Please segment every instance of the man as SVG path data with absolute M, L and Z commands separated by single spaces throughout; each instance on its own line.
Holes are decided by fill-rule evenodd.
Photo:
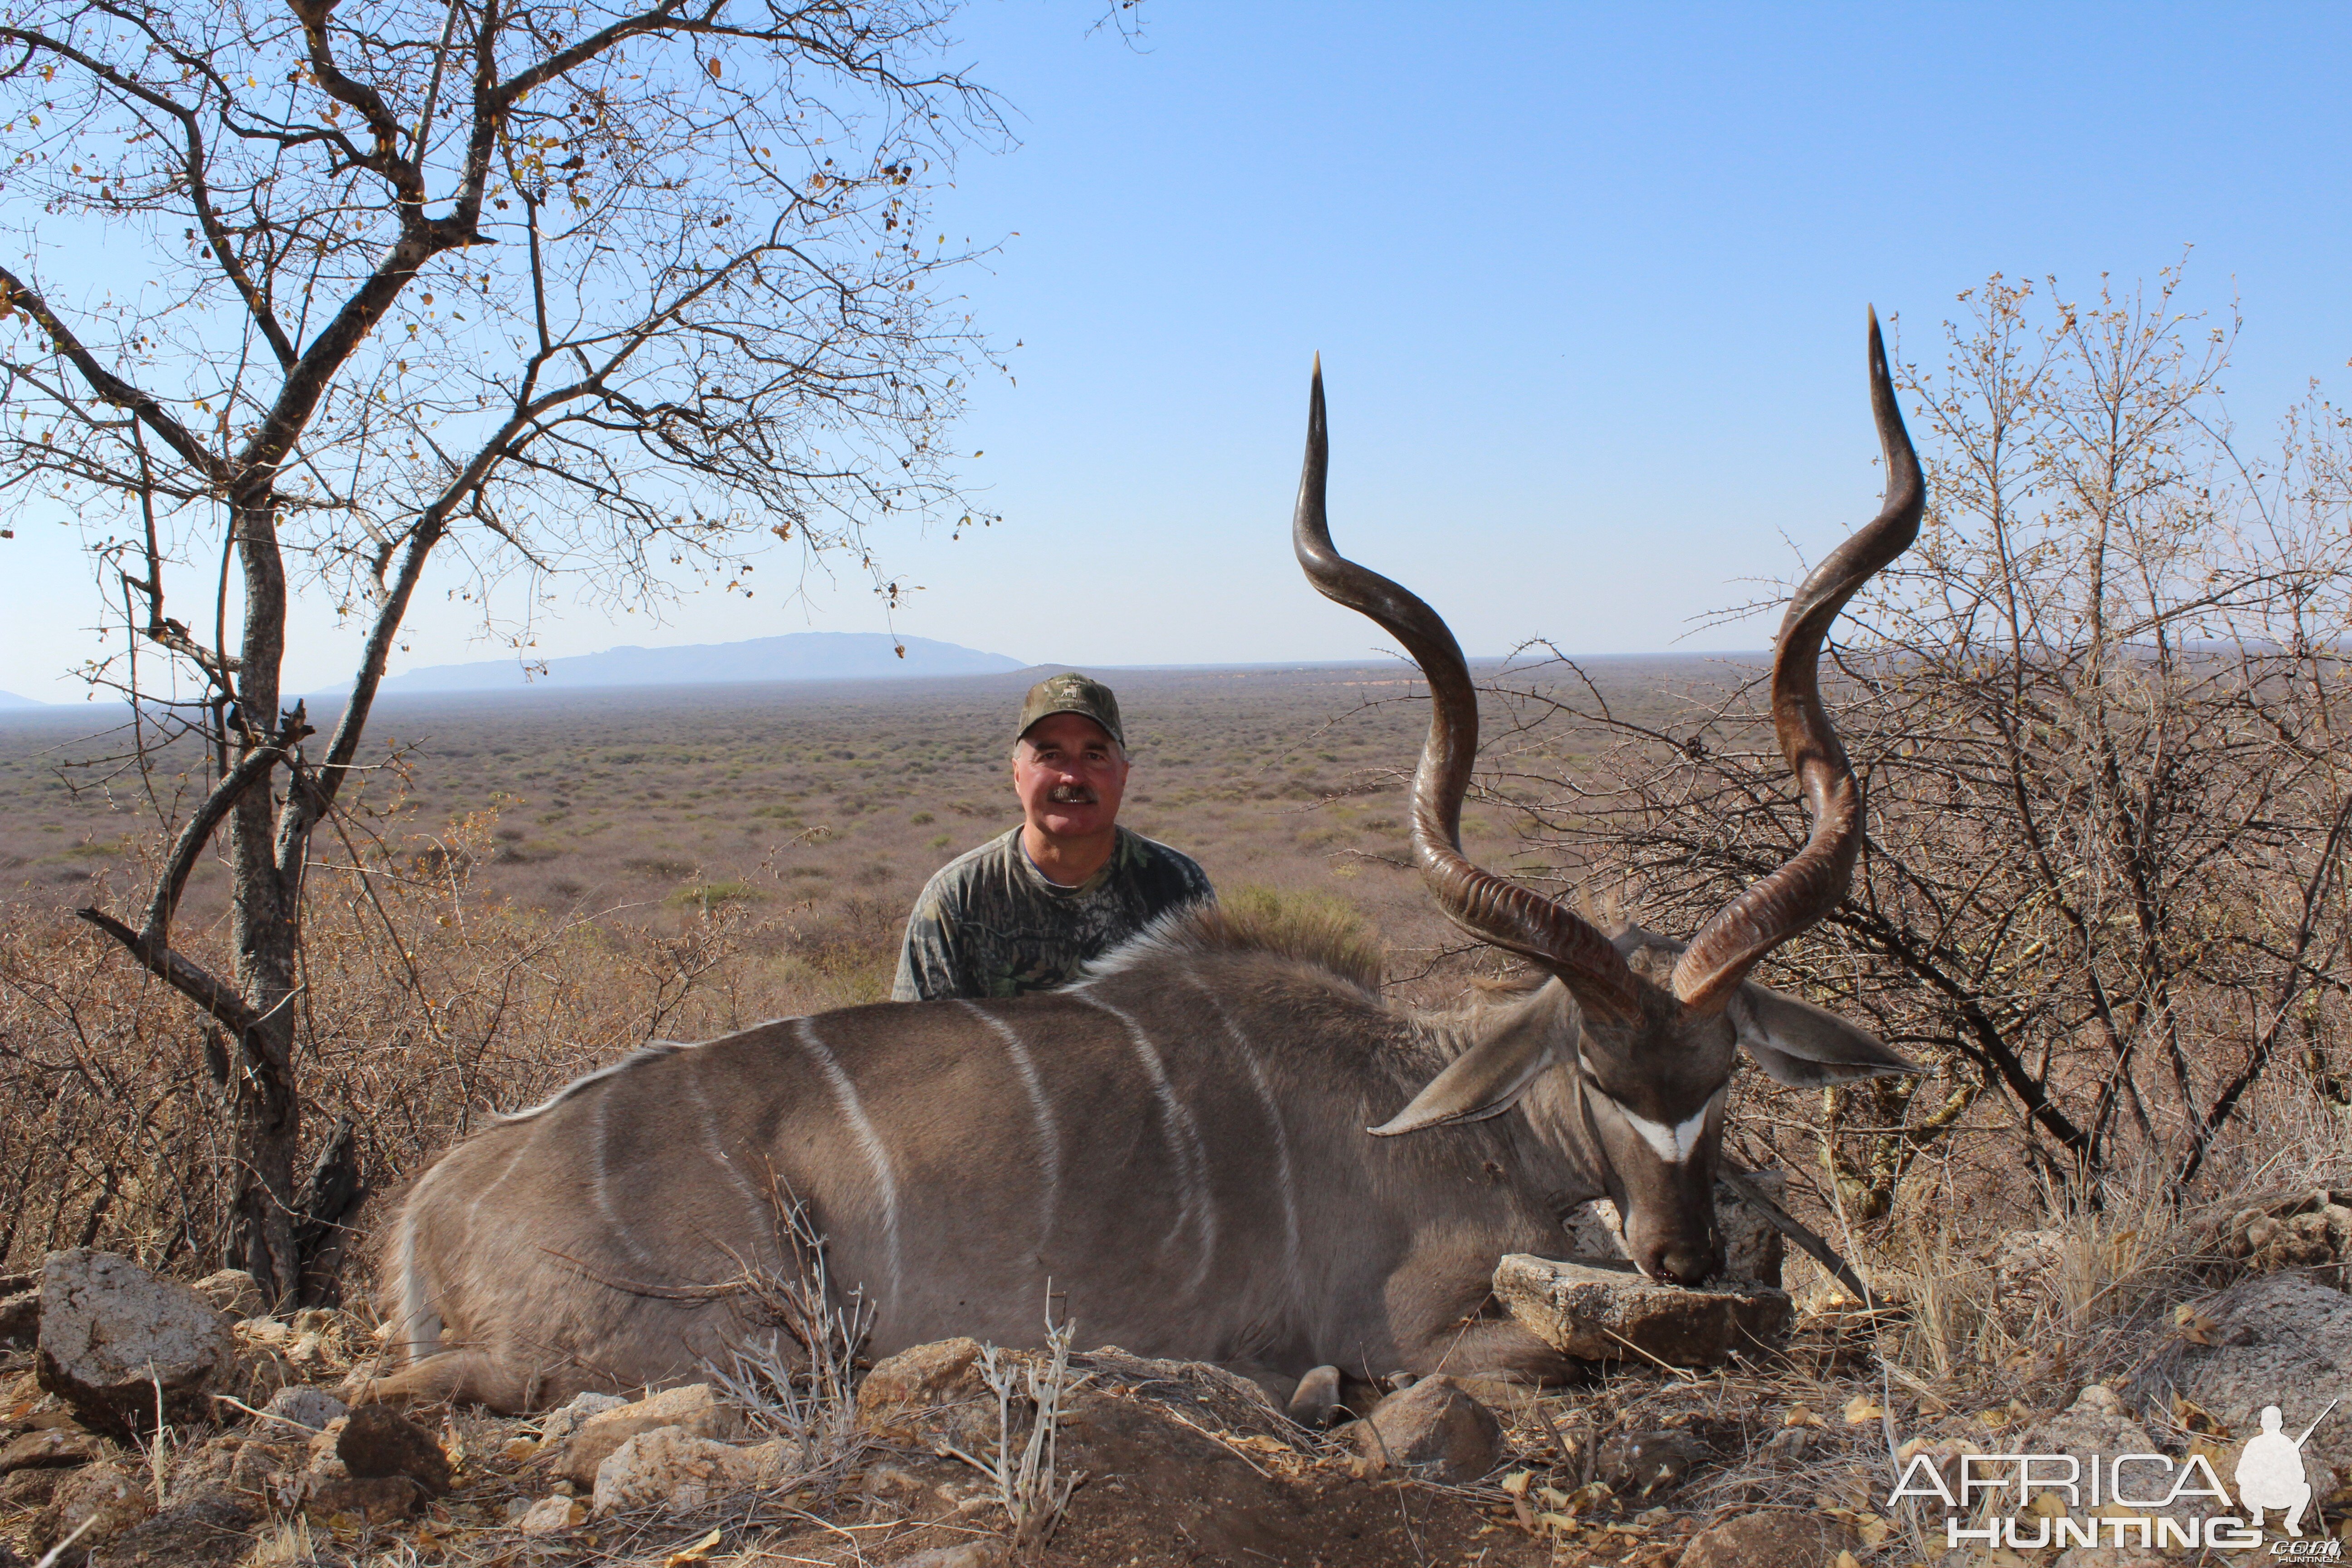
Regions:
M 1132 936 L 1162 913 L 1215 897 L 1198 864 L 1173 849 L 1116 825 L 1129 769 L 1118 705 L 1108 687 L 1072 672 L 1037 683 L 1024 700 L 1011 764 L 1024 818 L 1022 826 L 949 863 L 927 883 L 910 916 L 893 991 L 895 1001 L 1013 996 L 1066 984 L 1090 961 Z

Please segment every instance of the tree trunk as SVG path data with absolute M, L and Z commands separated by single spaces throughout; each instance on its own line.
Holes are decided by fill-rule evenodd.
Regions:
M 303 851 L 297 847 L 289 878 L 277 838 L 274 791 L 257 786 L 238 799 L 229 822 L 236 984 L 257 1021 L 243 1032 L 228 1104 L 233 1178 L 226 1262 L 253 1275 L 274 1307 L 291 1302 L 299 1284 L 300 1264 L 295 1243 L 294 1171 L 300 1127 L 293 1072 L 299 938 L 299 875 Z M 239 698 L 242 755 L 277 731 L 285 620 L 285 583 L 266 471 L 258 500 L 241 500 L 233 512 L 246 598 Z

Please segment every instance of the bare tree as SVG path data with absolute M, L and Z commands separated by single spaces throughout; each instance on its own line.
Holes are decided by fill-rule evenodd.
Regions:
M 205 748 L 208 785 L 176 818 L 170 853 L 142 912 L 80 911 L 217 1022 L 232 1042 L 230 1258 L 281 1300 L 296 1290 L 306 1215 L 297 1186 L 296 1020 L 303 882 L 311 840 L 355 774 L 373 697 L 429 562 L 520 649 L 530 621 L 495 619 L 490 590 L 511 574 L 526 605 L 562 571 L 617 600 L 657 593 L 688 573 L 750 595 L 753 550 L 774 536 L 865 555 L 865 530 L 879 518 L 929 516 L 966 524 L 940 446 L 980 345 L 939 284 L 962 254 L 922 220 L 959 145 L 998 130 L 988 95 L 936 62 L 950 0 L 27 0 L 0 27 L 6 202 L 25 221 L 18 261 L 0 272 L 14 341 L 0 352 L 0 486 L 18 508 L 50 503 L 91 525 L 125 647 L 93 675 L 132 697 L 143 754 L 175 738 Z M 291 606 L 319 594 L 365 627 L 364 654 L 321 753 L 303 708 L 280 692 Z M 187 877 L 220 834 L 232 871 L 231 963 L 224 974 L 173 944 L 173 918 Z
M 1998 278 L 1970 294 L 1941 368 L 1906 373 L 1927 451 L 1930 510 L 1918 545 L 1848 611 L 1861 636 L 1838 651 L 1837 722 L 1867 784 L 1872 837 L 1843 907 L 1780 958 L 1795 983 L 1942 1063 L 1935 1076 L 1830 1093 L 1816 1130 L 1854 1217 L 1883 1215 L 1905 1170 L 1989 1093 L 2012 1109 L 2029 1152 L 2059 1176 L 2150 1166 L 2185 1191 L 2252 1089 L 2282 1056 L 2300 1051 L 2317 1089 L 2336 1095 L 2352 967 L 2345 882 L 2352 772 L 2342 741 L 2352 712 L 2352 488 L 2346 483 L 2352 424 L 2316 400 L 2290 415 L 2275 458 L 2246 459 L 2222 416 L 2219 386 L 2232 333 L 2179 313 L 2177 269 L 2146 291 L 2072 304 Z M 1519 723 L 1513 762 L 1543 858 L 1639 887 L 1642 916 L 1666 925 L 1743 886 L 1803 840 L 1806 821 L 1780 769 L 1759 679 L 1740 674 L 1686 691 L 1668 716 L 1612 710 L 1576 672 L 1546 663 L 1501 683 Z M 1598 781 L 1583 785 L 1543 760 L 1573 744 L 1605 752 Z

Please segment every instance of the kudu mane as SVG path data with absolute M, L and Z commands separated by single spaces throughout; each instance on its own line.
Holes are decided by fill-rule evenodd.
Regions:
M 1383 956 L 1379 947 L 1346 924 L 1278 910 L 1238 909 L 1223 905 L 1196 905 L 1164 915 L 1133 938 L 1087 965 L 1087 978 L 1103 978 L 1160 957 L 1207 957 L 1224 952 L 1255 952 L 1283 959 L 1330 974 L 1377 999 L 1383 978 Z
M 1572 1018 L 1574 1003 L 1549 974 L 1533 970 L 1497 978 L 1476 977 L 1459 1006 L 1426 1009 L 1383 997 L 1384 955 L 1377 944 L 1349 925 L 1287 911 L 1199 905 L 1170 913 L 1088 966 L 1082 984 L 1132 974 L 1158 966 L 1192 969 L 1224 989 L 1285 1013 L 1296 1028 L 1283 1059 L 1268 1061 L 1267 1070 L 1285 1077 L 1330 1065 L 1373 1091 L 1366 1101 L 1367 1118 L 1378 1121 L 1394 1111 L 1395 1102 L 1373 1103 L 1391 1090 L 1406 1099 L 1471 1047 L 1546 1009 Z M 1328 1065 L 1313 1059 L 1326 1051 L 1334 1058 Z

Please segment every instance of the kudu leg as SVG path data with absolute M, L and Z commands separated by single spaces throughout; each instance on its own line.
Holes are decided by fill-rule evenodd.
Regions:
M 1513 1320 L 1482 1318 L 1454 1325 L 1433 1338 L 1423 1356 L 1408 1358 L 1408 1370 L 1418 1375 L 1446 1374 L 1462 1377 L 1482 1377 L 1532 1384 L 1581 1383 L 1589 1371 L 1585 1363 L 1563 1353 Z

